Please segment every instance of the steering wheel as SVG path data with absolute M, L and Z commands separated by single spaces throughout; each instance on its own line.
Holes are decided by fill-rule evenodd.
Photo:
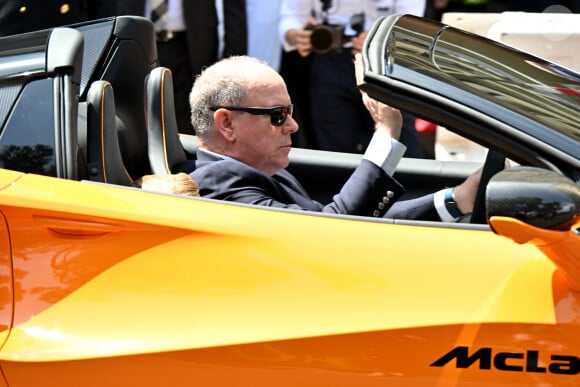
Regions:
M 486 219 L 485 198 L 486 192 L 486 188 L 491 178 L 497 173 L 504 169 L 505 165 L 505 156 L 499 153 L 489 149 L 482 169 L 481 178 L 477 190 L 472 213 L 470 219 L 470 223 L 475 224 L 485 224 L 487 220 Z

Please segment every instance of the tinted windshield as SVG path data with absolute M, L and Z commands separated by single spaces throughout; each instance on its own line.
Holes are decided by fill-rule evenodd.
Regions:
M 391 78 L 443 96 L 506 123 L 570 154 L 577 154 L 580 144 L 580 76 L 572 71 L 476 35 L 471 34 L 424 19 L 408 16 L 385 18 L 374 39 L 378 41 L 370 44 L 369 58 L 380 53 L 376 51 L 379 47 L 384 57 L 384 65 L 380 61 L 373 65 L 373 70 Z
M 465 40 L 465 34 L 450 27 L 441 33 L 433 51 L 433 58 L 436 64 L 451 81 L 472 92 L 531 119 L 564 133 L 568 136 L 580 140 L 580 125 L 578 111 L 580 107 L 580 77 L 571 71 L 529 55 L 514 51 L 504 46 L 498 46 L 485 39 L 475 37 Z

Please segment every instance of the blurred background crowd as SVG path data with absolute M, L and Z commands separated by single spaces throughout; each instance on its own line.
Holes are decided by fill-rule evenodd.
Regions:
M 1 0 L 0 5 L 0 36 L 4 36 L 88 21 L 109 16 L 132 15 L 150 18 L 155 25 L 160 65 L 170 68 L 173 74 L 176 111 L 180 133 L 195 134 L 190 122 L 188 95 L 196 76 L 207 66 L 223 57 L 246 54 L 263 60 L 280 73 L 286 82 L 295 107 L 294 116 L 302 129 L 295 134 L 294 145 L 298 147 L 358 153 L 364 151 L 373 131 L 373 123 L 362 103 L 356 85 L 352 63 L 352 54 L 360 50 L 367 32 L 378 18 L 392 14 L 411 14 L 441 21 L 444 14 L 450 12 L 475 13 L 497 13 L 513 11 L 544 13 L 580 13 L 580 0 L 301 0 L 12 0 Z M 401 139 L 408 149 L 405 157 L 434 158 L 436 126 L 404 112 L 404 126 Z

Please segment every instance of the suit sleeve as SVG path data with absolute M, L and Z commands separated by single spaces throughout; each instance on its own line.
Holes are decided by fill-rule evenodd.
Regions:
M 434 203 L 434 194 L 429 194 L 418 198 L 396 202 L 387 212 L 384 217 L 388 218 L 399 219 L 414 220 L 437 221 L 441 220 L 436 210 Z
M 234 55 L 247 55 L 248 39 L 246 9 L 246 4 L 245 0 L 225 0 L 223 3 L 224 11 L 224 51 L 223 56 L 226 57 Z

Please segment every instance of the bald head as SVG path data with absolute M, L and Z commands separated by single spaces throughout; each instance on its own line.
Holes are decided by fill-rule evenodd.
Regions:
M 205 69 L 196 82 L 215 82 L 221 80 L 225 80 L 229 82 L 249 82 L 257 80 L 265 75 L 273 75 L 279 77 L 278 73 L 264 62 L 256 58 L 245 56 L 234 56 L 222 60 Z
M 285 84 L 282 78 L 273 68 L 256 58 L 245 56 L 234 56 L 222 60 L 205 69 L 195 82 L 190 95 L 190 103 L 192 111 L 192 123 L 200 140 L 207 143 L 211 140 L 213 121 L 210 109 L 211 106 L 234 106 L 241 105 L 258 90 L 263 86 L 274 83 L 279 84 Z

